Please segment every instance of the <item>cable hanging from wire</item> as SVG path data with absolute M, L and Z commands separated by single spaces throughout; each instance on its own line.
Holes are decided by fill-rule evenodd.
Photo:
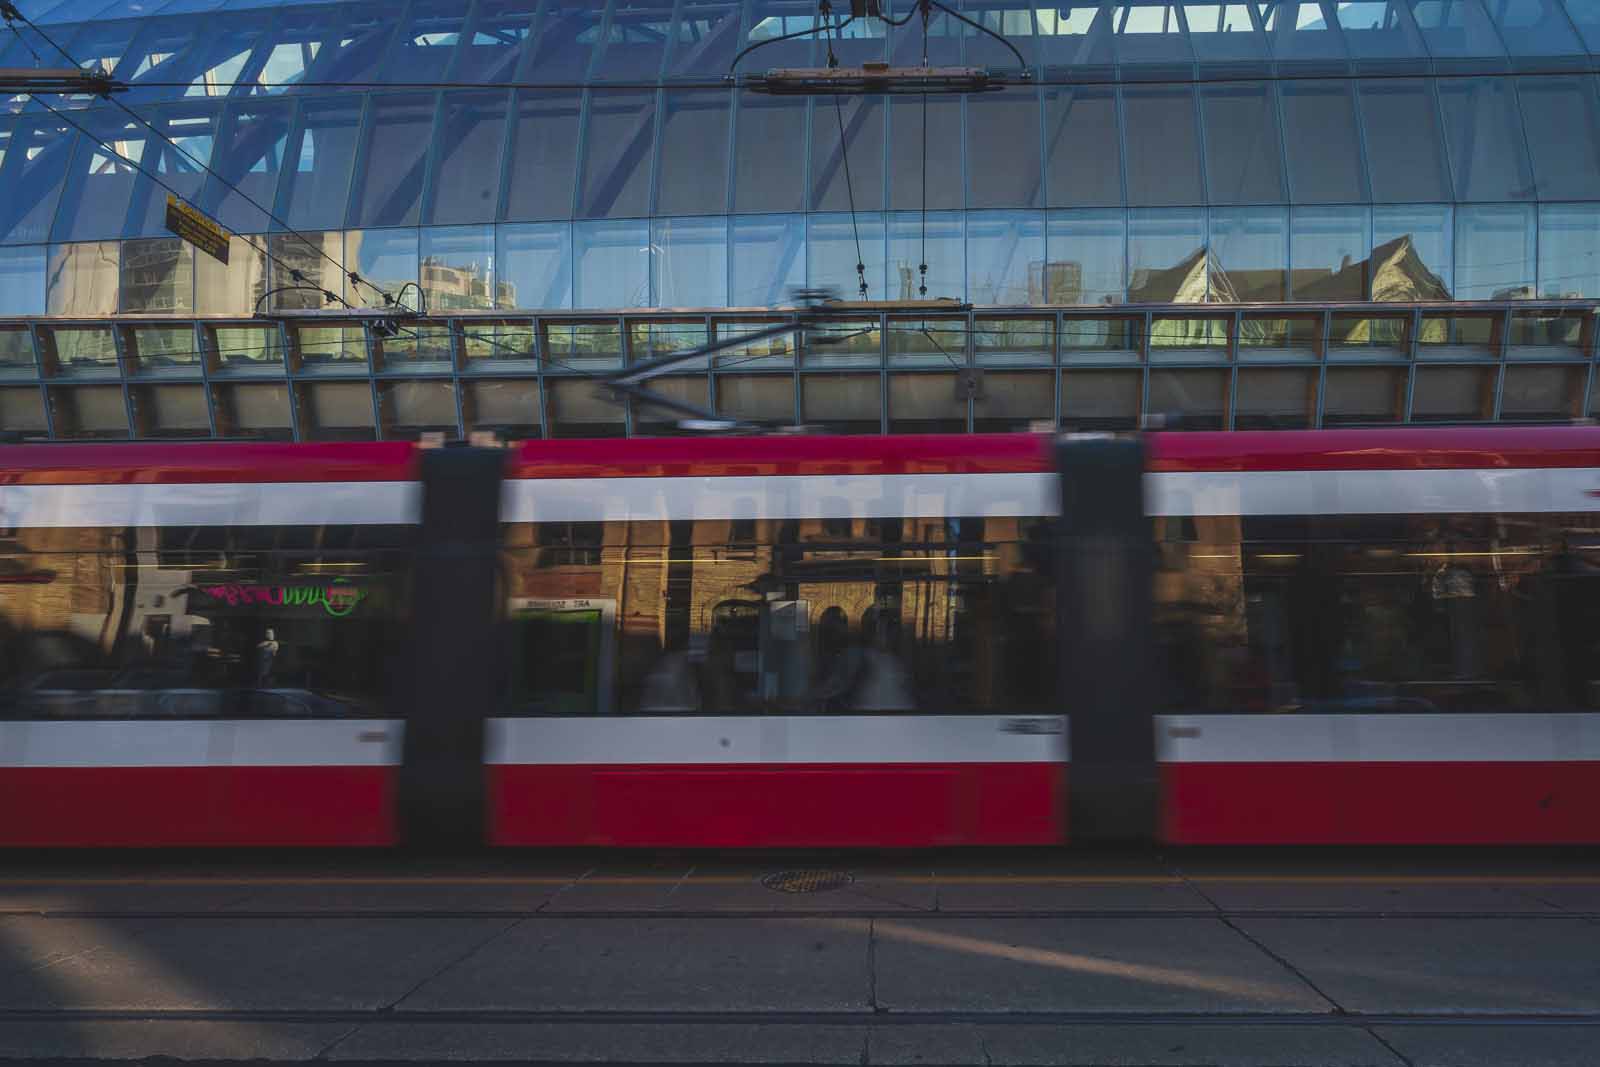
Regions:
M 842 106 L 839 96 L 835 95 L 834 100 L 839 139 L 839 145 L 847 192 L 853 236 L 857 259 L 856 268 L 860 298 L 864 301 L 868 299 L 869 288 L 867 283 L 848 156 L 848 147 L 842 115 Z M 834 41 L 841 27 L 832 24 L 833 18 L 830 0 L 820 0 L 819 14 L 826 24 L 832 25 L 832 33 L 823 35 L 827 48 L 827 65 L 830 70 L 838 67 L 838 59 L 834 49 Z

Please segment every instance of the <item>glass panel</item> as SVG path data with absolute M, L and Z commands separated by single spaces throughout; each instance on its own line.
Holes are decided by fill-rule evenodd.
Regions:
M 214 387 L 217 427 L 218 434 L 225 437 L 236 437 L 287 440 L 293 437 L 288 386 L 283 384 L 228 384 Z
M 368 357 L 364 330 L 358 326 L 290 326 L 289 331 L 299 358 L 299 370 L 304 373 L 335 374 L 365 374 L 368 369 Z
M 1590 204 L 1540 205 L 1538 225 L 1539 251 L 1539 294 L 1547 299 L 1592 298 L 1600 295 L 1600 205 Z
M 1411 420 L 1417 422 L 1468 422 L 1488 419 L 1492 415 L 1495 372 L 1494 368 L 1460 367 L 1420 367 L 1416 370 L 1411 405 Z
M 1405 367 L 1329 367 L 1326 371 L 1323 405 L 1323 426 L 1330 427 L 1353 424 L 1397 422 L 1402 418 L 1407 372 Z
M 1207 86 L 1201 94 L 1206 126 L 1205 133 L 1209 202 L 1215 204 L 1279 203 L 1285 199 L 1276 107 L 1265 83 Z
M 0 431 L 33 435 L 42 435 L 48 430 L 43 395 L 36 386 L 0 388 Z
M 923 130 L 923 100 L 927 108 L 926 204 L 929 210 L 958 209 L 963 206 L 962 172 L 962 105 L 959 97 L 925 95 L 890 98 L 890 204 L 898 209 L 921 209 L 924 192 Z M 832 104 L 824 97 L 819 97 L 817 106 L 831 110 Z M 853 149 L 850 162 L 853 178 L 856 165 Z M 968 160 L 975 159 L 969 147 Z
M 620 437 L 625 435 L 624 407 L 606 396 L 591 382 L 581 379 L 548 378 L 545 383 L 549 401 L 550 436 L 557 438 L 597 438 Z
M 369 103 L 364 139 L 361 172 L 356 187 L 351 219 L 360 226 L 414 225 L 418 220 L 427 151 L 434 125 L 435 100 L 431 94 L 374 95 Z
M 974 208 L 1018 208 L 1043 206 L 1043 196 L 1039 144 L 1039 106 L 1036 90 L 1030 86 L 1024 89 L 969 96 L 966 155 L 968 180 L 968 206 Z
M 44 346 L 46 375 L 52 377 L 114 377 L 119 374 L 116 332 L 110 327 L 58 327 L 41 334 L 41 342 Z
M 958 391 L 958 377 L 954 374 L 902 374 L 891 374 L 889 381 L 889 433 L 962 433 L 966 431 L 967 413 L 966 394 Z
M 917 213 L 901 212 L 890 215 L 889 230 L 888 299 L 907 300 L 951 298 L 959 302 L 965 299 L 965 268 L 964 215 L 959 212 L 930 212 L 925 219 Z M 924 296 L 920 291 L 924 276 L 918 268 L 925 263 L 927 267 L 925 278 L 927 291 Z
M 604 5 L 587 0 L 544 0 L 537 26 L 534 50 L 530 63 L 525 63 L 520 74 L 524 79 L 545 84 L 582 84 L 588 77 L 593 49 L 601 41 Z
M 1309 368 L 1250 368 L 1240 370 L 1235 405 L 1235 428 L 1240 430 L 1257 429 L 1309 429 L 1314 423 L 1317 380 L 1317 371 Z
M 654 132 L 656 99 L 654 93 L 593 91 L 589 95 L 585 154 L 581 174 L 580 217 L 641 217 L 649 214 L 649 181 Z
M 232 232 L 260 233 L 275 228 L 270 217 L 293 118 L 291 105 L 284 101 L 237 104 L 224 118 L 221 135 L 209 166 L 221 176 L 208 178 L 199 206 Z
M 886 233 L 883 217 L 875 213 L 860 213 L 852 220 L 851 215 L 808 215 L 808 286 L 812 288 L 833 288 L 844 300 L 862 299 L 859 289 L 858 263 L 864 264 L 868 299 L 883 299 L 885 292 L 885 243 Z
M 471 223 L 491 221 L 496 216 L 507 108 L 506 93 L 498 91 L 446 93 L 442 100 L 438 130 L 439 154 L 426 221 L 438 223 Z
M 124 115 L 89 112 L 80 120 L 89 133 L 79 135 L 51 235 L 57 242 L 116 238 L 122 236 L 127 226 L 130 201 L 146 145 L 147 131 Z
M 1024 63 L 1030 65 L 1037 63 L 1035 12 L 1030 5 L 1020 5 L 1011 0 L 966 0 L 961 6 L 966 17 L 1003 36 L 1022 53 Z M 938 23 L 930 23 L 930 63 L 937 65 L 945 61 L 936 48 L 939 37 L 959 35 L 962 45 L 961 64 L 1015 69 L 1019 60 L 1010 50 L 990 36 L 940 15 Z M 907 29 L 915 28 L 916 62 L 920 62 L 921 33 L 918 19 L 914 17 Z M 894 7 L 897 15 L 910 7 L 902 2 Z M 901 54 L 896 53 L 895 62 L 901 62 Z
M 14 130 L 8 130 L 4 120 L 0 118 L 0 187 L 7 191 L 0 199 L 0 242 L 25 244 L 42 243 L 47 239 L 76 135 L 64 122 L 43 120 L 19 120 Z
M 1274 57 L 1278 60 L 1322 67 L 1341 66 L 1345 56 L 1345 48 L 1338 33 L 1332 29 L 1318 0 L 1256 0 L 1255 6 L 1266 30 Z M 1339 1 L 1335 6 L 1341 10 L 1352 5 Z
M 480 0 L 476 19 L 458 55 L 455 81 L 483 83 L 515 80 L 517 65 L 526 51 L 539 0 Z
M 1535 211 L 1533 205 L 1460 205 L 1456 212 L 1456 274 L 1455 297 L 1460 300 L 1495 299 L 1532 299 L 1535 295 Z
M 1365 300 L 1369 290 L 1367 252 L 1372 247 L 1370 208 L 1320 206 L 1296 208 L 1291 212 L 1291 291 L 1290 298 L 1297 301 L 1355 302 Z
M 651 319 L 629 322 L 628 357 L 630 362 L 642 362 L 677 353 L 686 353 L 705 346 L 708 342 L 707 326 L 702 320 L 692 319 L 677 321 Z M 675 369 L 682 372 L 706 370 L 710 361 L 704 357 L 685 361 Z
M 43 246 L 27 246 L 14 248 L 0 248 L 0 315 L 15 316 L 44 315 L 45 306 L 46 250 Z
M 32 378 L 39 375 L 30 329 L 23 325 L 0 328 L 0 377 L 11 378 Z
M 798 211 L 805 207 L 805 132 L 807 128 L 807 99 L 798 97 L 768 97 L 761 94 L 740 93 L 734 166 L 734 209 L 741 212 Z
M 732 219 L 732 289 L 729 302 L 732 307 L 768 307 L 792 304 L 791 291 L 806 284 L 806 225 L 803 216 L 774 216 L 736 217 Z
M 1280 302 L 1287 298 L 1286 274 L 1288 265 L 1288 209 L 1261 208 L 1215 209 L 1211 212 L 1211 243 L 1208 257 L 1210 300 L 1214 302 Z
M 766 41 L 799 31 L 814 28 L 817 11 L 816 5 L 802 0 L 749 0 L 748 31 L 739 46 Z M 816 35 L 806 35 L 764 45 L 740 64 L 739 71 L 745 73 L 781 67 L 804 67 L 812 64 Z
M 1365 133 L 1373 199 L 1378 202 L 1439 201 L 1451 199 L 1438 114 L 1430 82 L 1418 81 L 1362 81 L 1358 92 Z
M 1535 194 L 1516 97 L 1510 79 L 1480 78 L 1476 79 L 1446 79 L 1439 81 L 1439 93 L 1457 198 L 1464 200 L 1532 200 Z
M 370 385 L 366 382 L 327 382 L 300 386 L 300 425 L 302 437 L 308 440 L 371 440 L 376 436 Z
M 1238 342 L 1240 360 L 1317 360 L 1321 347 L 1321 332 L 1322 320 L 1319 314 L 1299 317 L 1282 317 L 1248 314 L 1241 317 Z
M 1219 430 L 1225 428 L 1227 415 L 1228 373 L 1221 370 L 1151 370 L 1150 375 L 1149 409 L 1152 414 L 1159 415 L 1185 430 Z
M 467 430 L 489 430 L 507 439 L 538 438 L 541 432 L 542 416 L 538 382 L 528 379 L 512 380 L 465 382 L 463 401 Z
M 207 345 L 215 355 L 214 373 L 283 375 L 285 351 L 280 330 L 275 326 L 206 327 Z
M 668 77 L 700 75 L 725 76 L 739 47 L 743 4 L 737 0 L 686 0 L 680 7 L 664 74 Z
M 470 7 L 455 0 L 419 0 L 410 6 L 409 17 L 400 27 L 388 54 L 381 80 L 390 83 L 435 84 L 445 80 L 452 60 L 460 47 Z
M 631 400 L 633 415 L 632 436 L 664 436 L 693 435 L 699 432 L 682 427 L 683 420 L 694 417 L 636 397 Z M 646 384 L 651 391 L 665 399 L 704 410 L 708 408 L 709 381 L 704 374 L 681 376 L 664 376 L 652 379 Z
M 1585 368 L 1570 366 L 1524 366 L 1511 366 L 1506 369 L 1501 401 L 1501 420 L 1564 420 L 1581 416 L 1582 397 L 1587 372 Z
M 343 263 L 344 245 L 342 232 L 275 234 L 268 237 L 271 298 L 270 306 L 279 309 L 318 309 L 337 302 L 326 301 L 320 289 L 340 294 L 344 291 L 345 279 L 339 265 Z M 303 280 L 296 282 L 291 271 L 300 271 Z
M 1592 54 L 1600 54 L 1600 9 L 1587 0 L 1561 0 L 1563 7 L 1583 38 L 1585 45 Z
M 791 329 L 770 336 L 747 342 L 725 350 L 714 357 L 718 368 L 757 366 L 762 367 L 792 367 L 795 358 L 796 338 Z M 786 322 L 781 319 L 761 320 L 713 320 L 714 338 L 720 341 L 749 337 Z
M 131 391 L 134 413 L 136 436 L 143 438 L 187 438 L 211 436 L 210 412 L 205 386 L 197 385 L 135 386 Z
M 1451 208 L 1442 206 L 1425 205 L 1409 207 L 1376 207 L 1373 214 L 1374 244 L 1370 267 L 1373 301 L 1413 301 L 1450 300 L 1449 283 L 1453 268 Z
M 803 424 L 807 427 L 834 433 L 849 434 L 876 434 L 881 432 L 880 415 L 881 382 L 877 373 L 867 374 L 810 374 L 802 376 Z
M 618 367 L 623 363 L 623 337 L 620 325 L 614 320 L 602 320 L 597 322 L 545 322 L 542 351 L 547 361 L 546 370 L 581 372 Z
M 1454 58 L 1502 57 L 1506 54 L 1493 27 L 1477 0 L 1408 0 L 1411 11 L 1422 33 L 1429 51 L 1435 59 Z
M 114 385 L 51 388 L 49 394 L 55 437 L 66 439 L 122 439 L 129 437 L 129 424 L 122 387 Z
M 289 144 L 286 159 L 294 161 L 285 173 L 280 199 L 283 217 L 290 227 L 299 230 L 334 229 L 344 224 L 360 114 L 360 100 L 347 97 L 324 100 L 306 101 L 301 105 L 301 122 Z
M 1201 210 L 1136 210 L 1129 213 L 1129 301 L 1135 303 L 1199 303 L 1206 299 L 1205 219 Z
M 1229 357 L 1229 345 L 1230 319 L 1220 317 L 1191 315 L 1157 315 L 1151 319 L 1149 359 L 1153 362 L 1226 362 Z
M 1486 6 L 1497 27 L 1509 53 L 1514 57 L 1533 56 L 1585 56 L 1584 47 L 1562 10 L 1558 0 L 1491 0 Z
M 826 320 L 801 333 L 804 363 L 810 366 L 878 366 L 882 360 L 880 323 L 877 317 L 848 320 Z
M 1138 371 L 1080 369 L 1062 372 L 1060 388 L 1061 430 L 1071 432 L 1132 430 L 1138 426 L 1141 408 L 1142 373 Z
M 975 360 L 981 364 L 1050 364 L 1054 362 L 1055 324 L 1053 318 L 1021 319 L 979 316 L 974 320 L 973 341 Z
M 673 0 L 609 0 L 611 9 L 590 76 L 593 81 L 653 82 L 658 79 L 672 34 Z
M 166 199 L 173 193 L 190 202 L 198 199 L 206 179 L 205 168 L 209 164 L 220 114 L 220 103 L 196 104 L 170 107 L 151 117 L 152 124 L 166 135 L 162 138 L 151 135 L 143 161 L 144 168 L 155 172 L 161 184 L 142 174 L 135 182 L 128 236 L 164 236 L 170 233 L 165 224 Z
M 1122 91 L 1127 150 L 1127 201 L 1134 206 L 1203 204 L 1201 169 L 1195 106 L 1192 88 L 1127 88 Z
M 1591 316 L 1584 310 L 1528 310 L 1512 312 L 1507 358 L 1518 359 L 1548 358 L 1569 359 L 1581 358 L 1584 331 Z
M 503 225 L 497 227 L 497 252 L 494 265 L 497 308 L 565 309 L 572 307 L 573 279 L 572 234 L 570 224 L 562 223 Z
M 1113 5 L 1112 22 L 1117 60 L 1123 65 L 1142 64 L 1184 65 L 1192 62 L 1193 54 L 1182 28 L 1178 11 L 1180 5 L 1152 0 L 1133 0 L 1133 2 Z
M 364 307 L 384 307 L 387 303 L 377 290 L 381 290 L 409 307 L 416 307 L 415 287 L 418 281 L 419 254 L 418 231 L 414 229 L 351 231 L 345 235 L 345 265 L 359 273 L 368 284 L 353 288 L 346 296 L 351 302 Z M 411 292 L 401 293 L 408 284 L 413 288 Z
M 727 159 L 729 132 L 729 95 L 722 91 L 709 92 L 666 92 L 656 212 L 663 215 L 717 214 L 727 211 Z
M 1112 17 L 1114 9 L 1075 5 L 1070 8 L 1037 8 L 1036 13 L 1042 58 L 1045 63 L 1060 67 L 1102 67 L 1109 76 L 1114 57 L 1112 50 Z
M 383 419 L 383 436 L 387 439 L 415 439 L 424 433 L 440 432 L 450 437 L 458 436 L 455 390 L 452 383 L 444 381 L 387 381 L 379 383 L 379 403 Z
M 885 131 L 885 109 L 882 97 L 817 97 L 814 103 L 811 143 L 811 209 L 826 211 L 849 211 L 852 190 L 856 209 L 862 211 L 879 210 L 883 205 Z M 848 156 L 841 152 L 840 127 L 842 123 Z M 848 165 L 848 186 L 845 172 Z
M 420 283 L 426 295 L 426 305 L 430 314 L 441 315 L 457 309 L 489 309 L 499 306 L 495 275 L 494 232 L 492 225 L 443 228 L 424 228 L 421 232 Z
M 1112 362 L 1117 363 L 1138 362 L 1143 359 L 1143 320 L 1135 317 L 1093 318 L 1070 316 L 1063 321 L 1061 337 L 1061 354 L 1063 362 Z
M 967 365 L 967 324 L 961 319 L 943 319 L 921 316 L 903 318 L 891 317 L 888 322 L 887 357 L 890 366 L 935 366 L 961 368 Z
M 1335 203 L 1367 200 L 1367 191 L 1353 101 L 1346 82 L 1284 82 L 1280 84 L 1292 200 L 1297 203 Z
M 523 91 L 518 94 L 516 118 L 511 150 L 510 173 L 514 176 L 509 183 L 505 218 L 512 220 L 566 219 L 572 217 L 580 103 L 578 94 Z
M 53 316 L 70 317 L 115 314 L 118 304 L 119 246 L 115 241 L 51 246 L 46 276 L 46 313 Z
M 1242 2 L 1222 3 L 1207 2 L 1183 4 L 1191 43 L 1201 63 L 1232 63 L 1265 59 L 1267 54 L 1265 38 L 1255 27 L 1248 5 Z
M 646 220 L 580 222 L 574 225 L 574 308 L 621 308 L 650 306 L 650 226 Z
M 476 319 L 458 322 L 464 358 L 468 361 L 463 369 L 472 372 L 505 369 L 525 372 L 533 370 L 537 356 L 533 323 L 529 320 L 493 321 Z
M 653 302 L 655 306 L 697 308 L 726 306 L 728 293 L 728 220 L 721 218 L 654 219 L 651 224 L 650 261 Z
M 176 237 L 126 241 L 121 244 L 121 276 L 120 281 L 121 311 L 128 313 L 192 313 L 194 308 L 194 249 Z
M 1329 358 L 1345 358 L 1366 359 L 1370 358 L 1397 359 L 1407 358 L 1410 350 L 1409 336 L 1411 327 L 1409 316 L 1402 315 L 1386 316 L 1347 315 L 1335 313 L 1331 318 L 1329 349 Z
M 185 96 L 226 96 L 233 92 L 270 24 L 270 17 L 265 14 L 245 17 L 236 15 L 206 29 L 195 28 L 195 39 L 174 61 L 154 68 L 156 81 L 188 81 L 188 86 L 182 91 Z
M 1087 211 L 1050 212 L 1047 222 L 1047 260 L 1041 287 L 1041 302 L 1051 304 L 1120 304 L 1125 298 L 1125 272 L 1126 238 L 1123 211 Z
M 1045 91 L 1046 174 L 1050 207 L 1091 206 L 1119 206 L 1123 201 L 1122 153 L 1114 89 L 1104 88 L 1047 86 Z
M 1361 65 L 1372 67 L 1381 65 L 1394 67 L 1409 66 L 1421 69 L 1428 59 L 1428 52 L 1421 39 L 1420 33 L 1404 10 L 1400 0 L 1339 0 L 1334 5 L 1337 21 L 1352 55 L 1367 62 Z
M 1054 385 L 1051 373 L 1003 373 L 990 371 L 983 374 L 979 391 L 974 399 L 974 433 L 1005 433 L 1030 431 L 1041 424 L 1054 425 Z
M 1046 276 L 1043 266 L 1045 256 L 1044 221 L 1042 212 L 996 212 L 971 212 L 968 217 L 967 276 L 968 299 L 974 304 L 1019 305 L 1034 303 L 1043 299 Z
M 784 426 L 795 424 L 795 380 L 790 374 L 777 375 L 718 375 L 715 380 L 718 413 L 732 417 L 761 421 Z
M 1597 110 L 1594 81 L 1590 78 L 1542 78 L 1519 79 L 1518 89 L 1541 200 L 1600 198 L 1600 114 Z
M 275 25 L 273 49 L 259 78 L 264 91 L 279 91 L 300 83 L 327 85 L 371 83 L 375 79 L 383 59 L 394 40 L 396 11 L 389 5 L 348 3 L 318 10 L 284 12 Z

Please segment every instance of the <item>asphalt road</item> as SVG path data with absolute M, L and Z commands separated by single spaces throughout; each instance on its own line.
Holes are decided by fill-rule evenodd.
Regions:
M 1531 1066 L 1600 1064 L 1600 854 L 1248 853 L 1172 855 L 1040 853 L 902 857 L 888 862 L 847 855 L 741 857 L 572 855 L 462 858 L 239 856 L 12 857 L 0 882 L 0 1058 L 499 1062 L 1201 1065 Z M 846 874 L 849 884 L 803 893 L 805 879 L 763 881 L 786 869 Z

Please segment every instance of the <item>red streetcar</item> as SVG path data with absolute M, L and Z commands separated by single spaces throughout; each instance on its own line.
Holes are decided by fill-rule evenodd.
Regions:
M 777 437 L 524 443 L 510 450 L 347 444 L 27 445 L 0 455 L 0 845 L 374 845 L 441 840 L 499 845 L 907 847 L 1156 838 L 1175 843 L 1596 842 L 1600 829 L 1600 429 L 1577 428 L 1157 434 L 1140 439 L 1039 437 Z

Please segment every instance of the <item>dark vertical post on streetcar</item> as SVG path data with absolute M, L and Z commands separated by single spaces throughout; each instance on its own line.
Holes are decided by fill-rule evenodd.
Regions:
M 483 843 L 485 823 L 484 722 L 495 698 L 499 671 L 496 602 L 500 494 L 505 455 L 500 449 L 452 448 L 424 450 L 421 454 L 422 516 L 414 573 L 409 634 L 396 675 L 402 682 L 398 697 L 406 718 L 399 804 L 402 839 L 409 845 L 426 848 L 468 846 Z
M 1059 440 L 1056 451 L 1062 502 L 1057 544 L 1060 689 L 1070 719 L 1069 826 L 1073 841 L 1147 841 L 1155 837 L 1158 807 L 1152 709 L 1153 640 L 1151 618 L 1153 547 L 1143 499 L 1144 447 L 1140 440 L 1068 436 Z

